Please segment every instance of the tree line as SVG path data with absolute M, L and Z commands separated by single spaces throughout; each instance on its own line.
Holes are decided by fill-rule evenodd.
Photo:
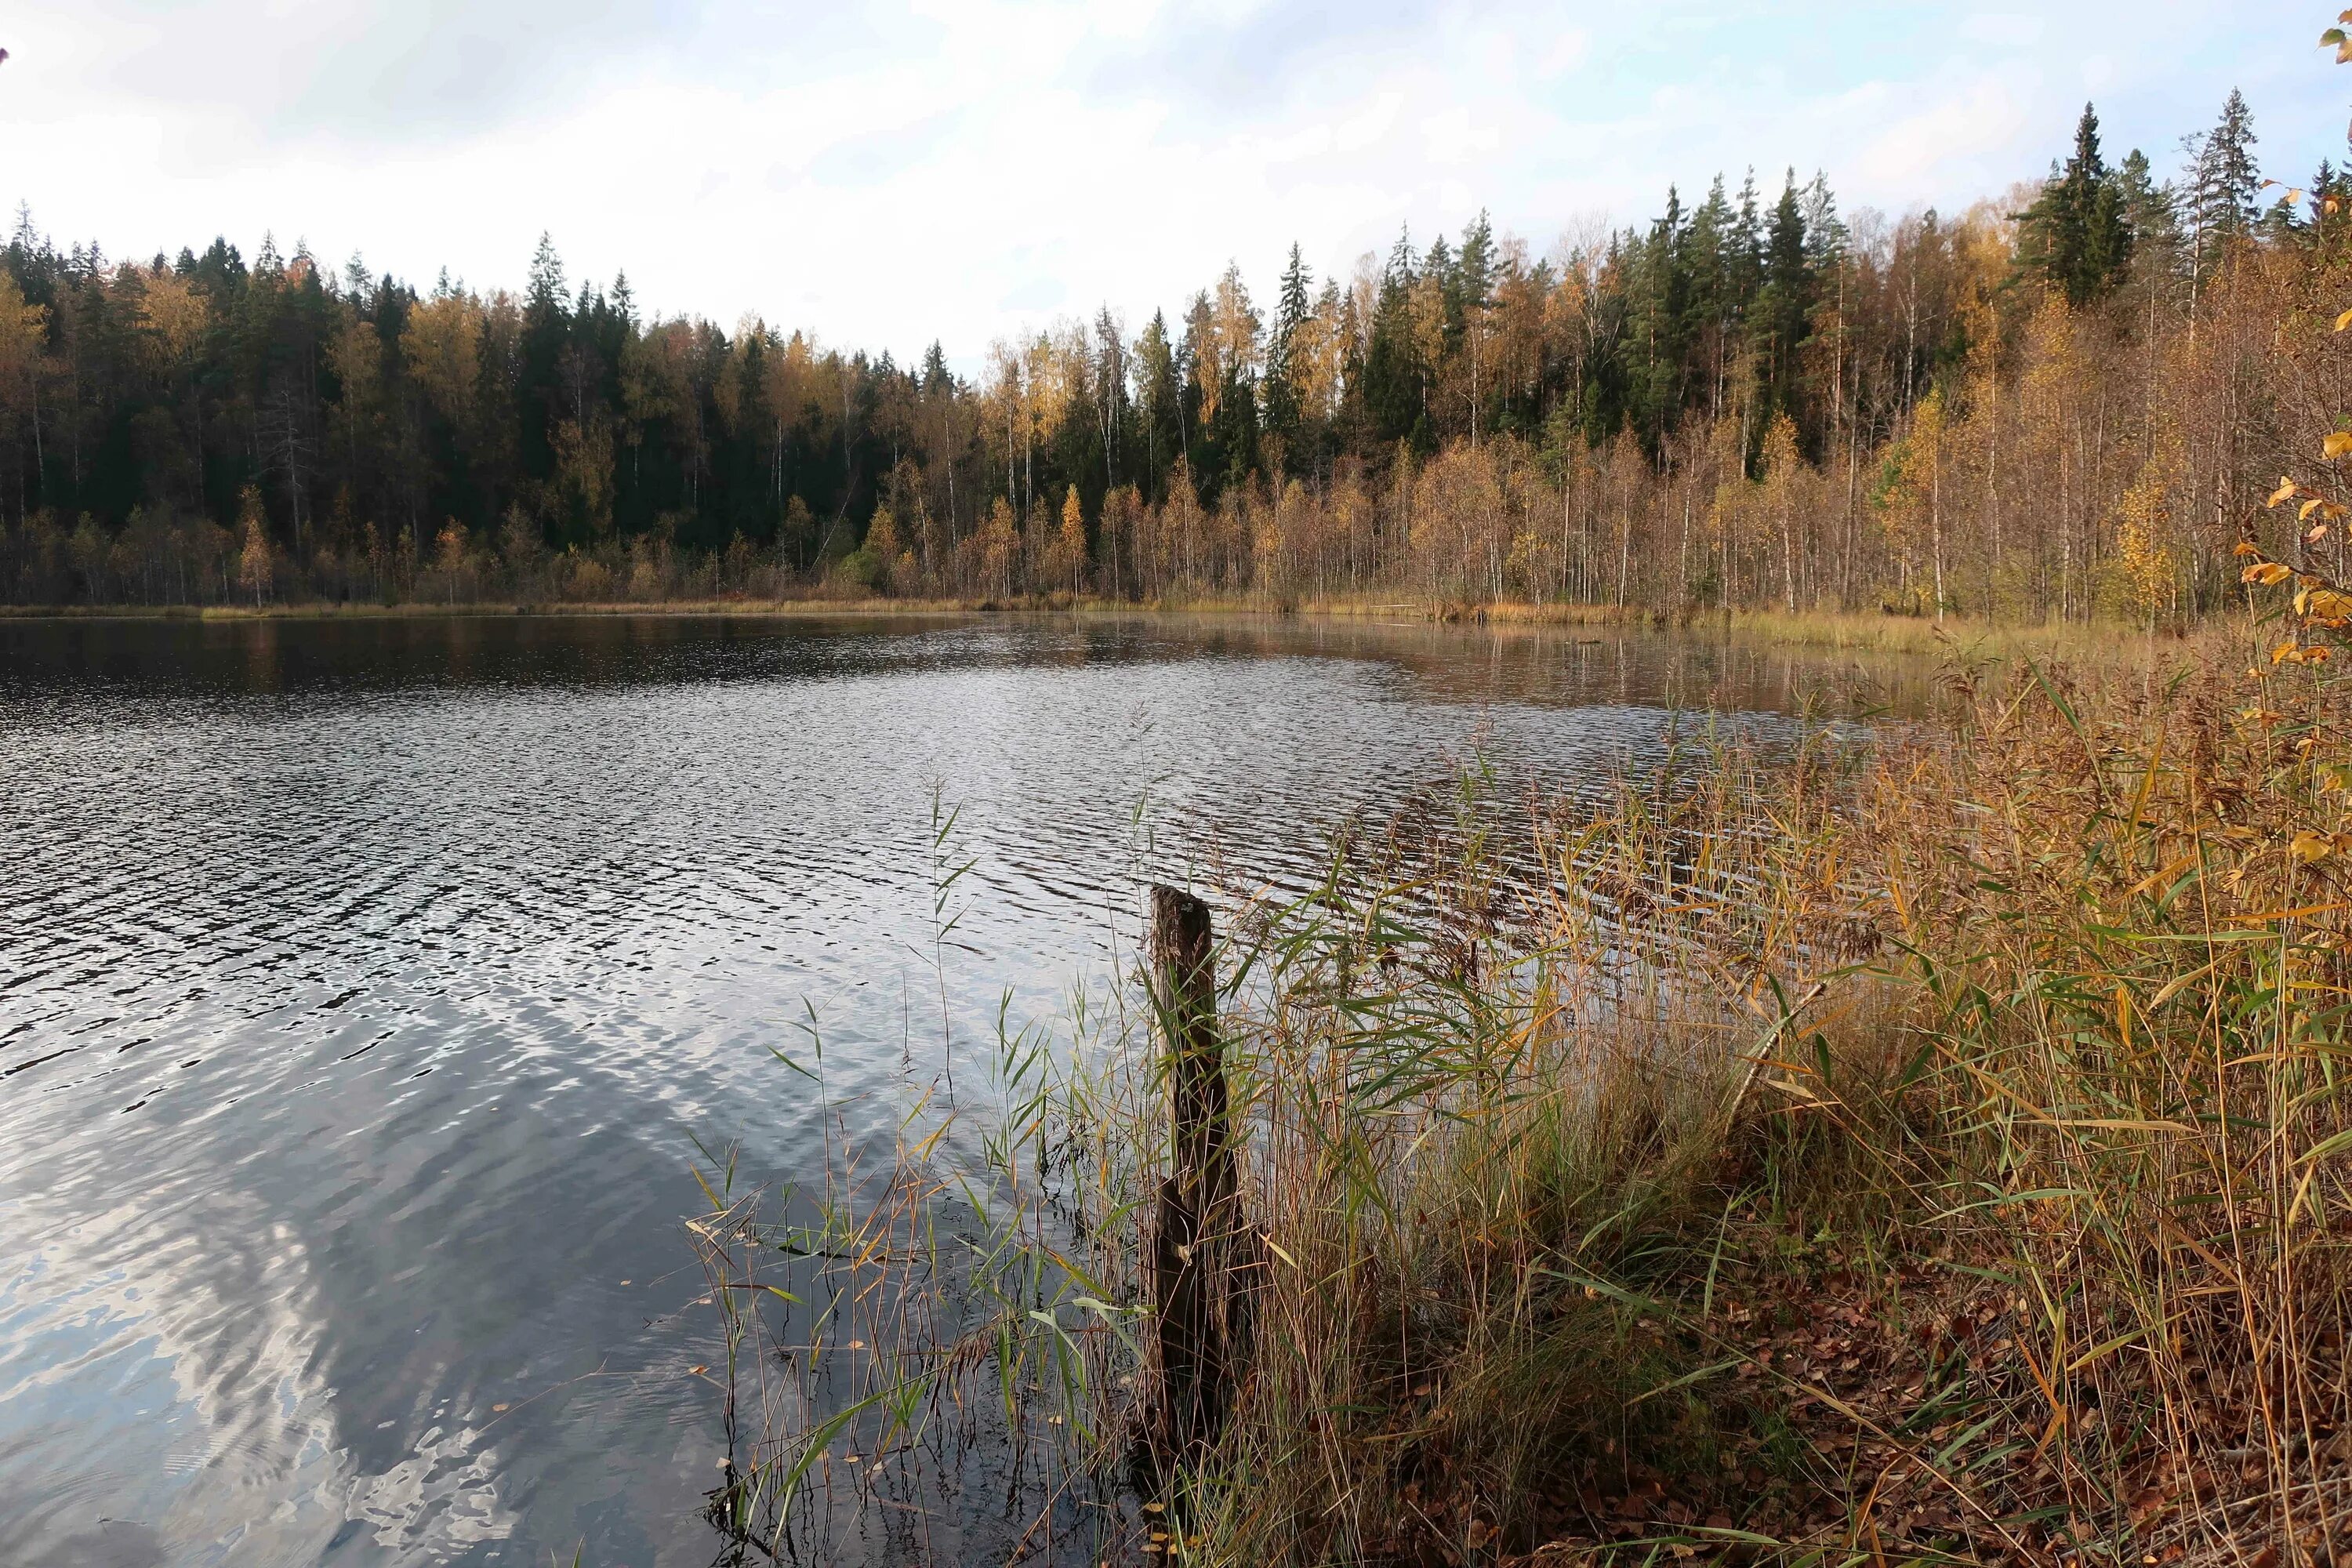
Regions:
M 1713 182 L 1695 203 L 1674 188 L 1646 226 L 1570 237 L 1540 257 L 1480 216 L 1455 237 L 1398 241 L 1344 277 L 1315 278 L 1295 245 L 1265 307 L 1237 268 L 1135 331 L 1111 310 L 992 345 L 977 377 L 952 374 L 939 344 L 908 366 L 752 321 L 739 329 L 640 312 L 625 278 L 575 285 L 544 237 L 520 291 L 409 283 L 264 242 L 249 261 L 227 241 L 138 262 L 53 245 L 23 212 L 0 261 L 0 597 L 25 604 L 442 599 L 635 600 L 864 593 L 1022 602 L 1061 594 L 1160 602 L 1412 595 L 1651 607 L 1886 608 L 2028 618 L 2188 617 L 2228 600 L 2248 497 L 2339 416 L 2345 368 L 2323 330 L 2341 295 L 2352 184 L 2326 163 L 2299 189 L 2261 179 L 2249 110 L 2236 92 L 2168 177 L 2138 151 L 2110 163 L 2090 107 L 2047 176 L 1958 214 L 1843 212 L 1824 176 Z M 2341 552 L 2323 532 L 2294 548 Z

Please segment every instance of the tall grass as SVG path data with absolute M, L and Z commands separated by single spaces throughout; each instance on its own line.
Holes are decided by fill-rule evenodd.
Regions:
M 1214 1451 L 1176 1477 L 1122 1468 L 1150 1370 L 1139 1261 L 1168 1141 L 1147 1010 L 1096 1016 L 1076 1043 L 1005 1052 L 1006 1095 L 971 1246 L 989 1309 L 923 1327 L 937 1347 L 922 1397 L 945 1409 L 984 1372 L 1013 1431 L 1026 1391 L 1058 1419 L 1050 1493 L 1091 1500 L 1087 1551 L 1204 1563 L 1500 1562 L 1517 1555 L 1832 1560 L 2326 1561 L 2352 1504 L 2344 1314 L 2352 1118 L 2344 1086 L 2351 762 L 2339 693 L 2307 669 L 2260 678 L 2219 643 L 2128 662 L 1955 664 L 1936 721 L 1863 738 L 1825 727 L 1776 745 L 1711 741 L 1602 805 L 1499 797 L 1477 773 L 1333 845 L 1319 886 L 1281 897 L 1223 889 L 1223 1032 L 1244 1151 L 1244 1208 L 1261 1240 L 1248 1371 Z M 812 1410 L 776 1455 L 824 1435 Z

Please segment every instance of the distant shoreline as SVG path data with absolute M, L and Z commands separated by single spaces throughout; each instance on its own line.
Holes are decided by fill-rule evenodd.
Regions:
M 774 619 L 953 618 L 981 616 L 1160 616 L 1350 622 L 1404 621 L 1496 630 L 1573 626 L 1717 637 L 1843 652 L 1979 657 L 2018 654 L 2109 655 L 2137 643 L 2150 650 L 2179 643 L 2178 636 L 2113 622 L 2021 624 L 1853 612 L 1661 611 L 1593 605 L 1509 603 L 1474 605 L 1381 598 L 1271 602 L 1241 598 L 1141 603 L 1057 596 L 1034 601 L 844 598 L 516 603 L 317 602 L 278 605 L 0 606 L 0 621 L 167 621 L 237 622 L 609 618 Z

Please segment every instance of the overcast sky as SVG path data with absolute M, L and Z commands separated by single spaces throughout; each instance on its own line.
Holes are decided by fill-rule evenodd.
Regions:
M 27 201 L 41 229 L 122 258 L 227 237 L 250 254 L 267 229 L 338 266 L 352 253 L 423 285 L 444 266 L 478 287 L 519 284 L 538 233 L 551 230 L 575 281 L 626 269 L 642 306 L 733 321 L 749 313 L 904 359 L 937 335 L 959 365 L 976 364 L 990 338 L 1108 303 L 1135 325 L 1238 261 L 1263 300 L 1294 237 L 1318 272 L 1344 271 L 1409 223 L 1418 243 L 1489 207 L 1496 224 L 1545 250 L 1580 220 L 1654 216 L 1669 180 L 1699 192 L 1716 169 L 1826 170 L 1845 207 L 1958 206 L 2038 171 L 2064 148 L 2083 100 L 2097 100 L 2115 157 L 2137 143 L 2169 170 L 2182 134 L 2209 126 L 2233 84 L 2252 103 L 2265 170 L 2301 184 L 2323 156 L 2342 160 L 2352 73 L 2312 46 L 2334 6 L 2260 0 L 1972 7 L 1872 4 L 1433 4 L 1412 0 L 1135 0 L 1099 5 L 950 0 L 752 5 L 714 0 L 57 0 L 0 8 L 0 202 Z

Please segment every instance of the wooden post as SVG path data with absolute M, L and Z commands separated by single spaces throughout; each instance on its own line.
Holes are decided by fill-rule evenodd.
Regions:
M 1150 890 L 1151 918 L 1148 949 L 1152 998 L 1165 1042 L 1171 1111 L 1172 1169 L 1160 1186 L 1151 1274 L 1160 1376 L 1159 1435 L 1163 1453 L 1177 1456 L 1213 1443 L 1223 1422 L 1237 1366 L 1239 1219 L 1228 1086 L 1216 1024 L 1211 914 L 1202 900 L 1173 888 L 1156 885 Z

